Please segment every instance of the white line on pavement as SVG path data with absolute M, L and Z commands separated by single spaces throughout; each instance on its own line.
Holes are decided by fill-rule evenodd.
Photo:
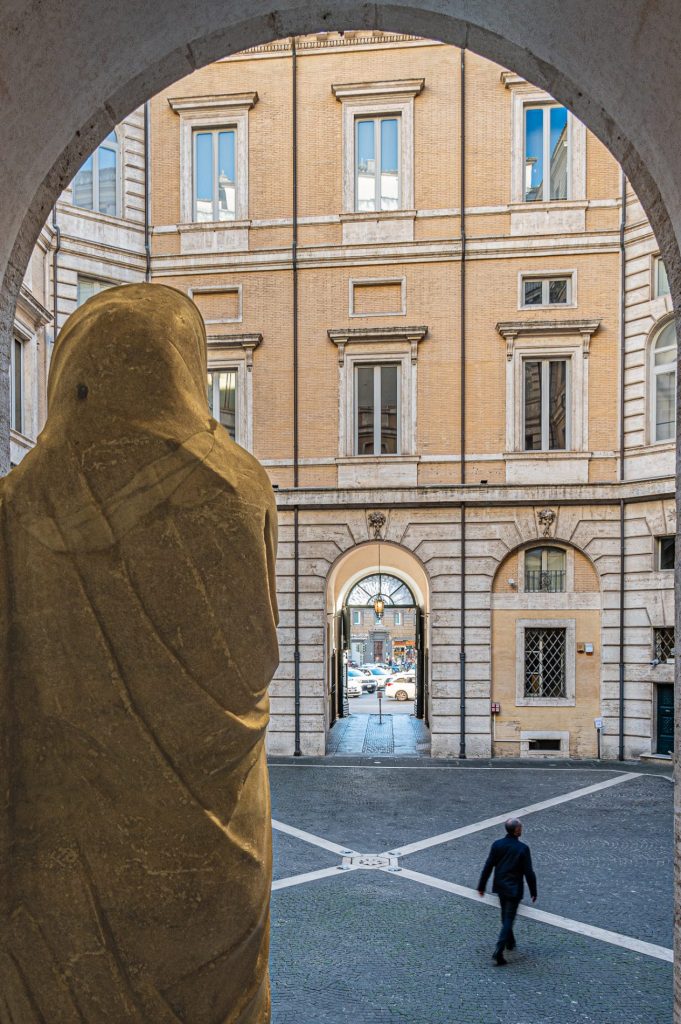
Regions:
M 272 882 L 272 891 L 295 886 L 327 877 L 340 876 L 347 874 L 357 869 L 353 866 L 349 866 L 345 868 L 338 866 L 334 866 L 319 870 L 279 879 Z
M 578 772 L 591 774 L 626 775 L 632 774 L 638 777 L 643 776 L 651 778 L 663 778 L 673 783 L 673 777 L 655 772 L 638 771 L 634 772 L 613 768 L 568 767 L 566 768 L 537 766 L 515 767 L 502 766 L 498 767 L 480 766 L 467 767 L 456 765 L 400 765 L 367 763 L 351 764 L 337 764 L 327 762 L 323 763 L 269 763 L 269 768 L 313 769 L 323 769 L 411 771 L 447 771 L 530 772 Z
M 335 843 L 318 836 L 289 825 L 274 819 L 272 821 L 272 828 L 308 843 L 325 849 L 341 856 L 354 854 L 358 852 Z
M 409 844 L 398 846 L 388 852 L 400 857 L 457 839 L 474 832 L 481 831 L 502 823 L 511 817 L 521 817 L 570 801 L 575 800 L 599 791 L 640 777 L 640 773 L 628 773 L 530 805 L 447 832 Z
M 543 923 L 605 942 L 667 962 L 673 962 L 673 951 L 668 948 L 643 941 L 636 938 L 603 929 L 531 907 L 521 905 L 518 909 L 518 914 Z M 498 901 L 491 896 L 480 897 L 475 890 L 442 880 L 428 875 L 402 868 L 400 871 L 391 873 L 431 887 L 498 908 Z

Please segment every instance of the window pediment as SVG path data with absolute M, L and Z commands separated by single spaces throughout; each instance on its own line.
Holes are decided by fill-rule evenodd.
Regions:
M 425 337 L 429 328 L 423 324 L 418 326 L 376 327 L 340 328 L 328 330 L 328 337 L 337 346 L 339 365 L 343 366 L 345 359 L 345 352 L 346 346 L 351 344 L 382 343 L 388 344 L 398 342 L 409 344 L 411 351 L 411 363 L 417 363 L 418 345 Z
M 340 101 L 347 99 L 381 99 L 387 97 L 415 97 L 424 89 L 425 79 L 419 78 L 417 79 L 370 81 L 353 83 L 331 84 L 333 95 Z
M 556 337 L 572 336 L 581 338 L 583 356 L 588 359 L 591 340 L 592 336 L 597 332 L 601 323 L 600 319 L 586 320 L 574 320 L 528 320 L 497 323 L 496 329 L 506 342 L 506 352 L 507 360 L 513 360 L 515 344 L 518 339 L 537 339 L 543 341 Z
M 258 93 L 254 91 L 240 93 L 181 97 L 168 99 L 168 103 L 174 112 L 180 114 L 196 114 L 207 113 L 212 115 L 236 110 L 251 109 L 258 100 Z

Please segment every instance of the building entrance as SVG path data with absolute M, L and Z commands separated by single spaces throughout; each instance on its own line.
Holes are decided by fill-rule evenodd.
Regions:
M 330 689 L 329 718 L 332 728 L 329 738 L 329 753 L 400 754 L 418 754 L 429 748 L 427 713 L 427 654 L 425 641 L 424 614 L 408 584 L 395 574 L 379 572 L 364 576 L 349 589 L 341 610 L 337 613 L 335 626 L 338 638 L 335 660 L 335 678 Z
M 674 747 L 674 685 L 670 684 L 658 684 L 656 688 L 657 694 L 657 754 L 672 754 Z

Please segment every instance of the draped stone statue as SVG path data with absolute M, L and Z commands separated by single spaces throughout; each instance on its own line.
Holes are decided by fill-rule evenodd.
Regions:
M 49 417 L 34 450 L 0 483 L 2 656 L 1 747 L 2 790 L 0 1024 L 261 1024 L 269 1020 L 268 942 L 271 869 L 270 806 L 264 747 L 268 710 L 267 686 L 277 664 L 275 570 L 277 518 L 272 490 L 263 468 L 210 417 L 206 399 L 206 344 L 203 323 L 195 306 L 178 291 L 155 284 L 111 288 L 90 300 L 69 319 L 56 342 L 49 379 Z

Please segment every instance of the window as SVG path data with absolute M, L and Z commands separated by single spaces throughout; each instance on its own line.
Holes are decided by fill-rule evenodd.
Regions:
M 675 397 L 676 385 L 676 369 L 677 347 L 675 325 L 671 320 L 661 330 L 654 341 L 651 352 L 652 364 L 652 408 L 651 412 L 652 428 L 652 441 L 659 442 L 671 440 L 675 437 L 676 405 Z
M 361 610 L 352 610 L 352 625 L 361 625 L 362 618 L 362 614 Z
M 525 142 L 524 147 L 525 171 L 524 198 L 526 202 L 568 199 L 569 137 L 569 125 L 567 109 L 557 105 L 526 105 L 525 110 L 524 133 Z
M 210 371 L 208 375 L 207 391 L 209 408 L 213 416 L 227 431 L 233 440 L 237 440 L 236 433 L 237 399 L 237 371 L 232 369 Z
M 14 337 L 11 350 L 10 367 L 10 428 L 22 433 L 24 429 L 24 415 L 23 406 L 24 402 L 23 385 L 24 362 L 22 342 Z
M 562 628 L 525 628 L 524 660 L 524 697 L 553 698 L 566 698 L 566 630 Z
M 525 359 L 523 368 L 524 450 L 532 451 L 566 450 L 569 444 L 569 404 L 568 399 L 569 377 L 569 364 L 567 360 Z
M 546 306 L 560 306 L 572 304 L 572 275 L 567 275 L 556 277 L 522 277 L 521 307 Z
M 402 626 L 402 612 L 396 610 L 393 614 L 393 622 L 395 626 Z
M 526 550 L 524 559 L 525 569 L 525 592 L 564 592 L 566 588 L 566 555 L 564 550 L 555 547 L 544 546 Z
M 674 627 L 660 627 L 653 630 L 654 649 L 653 652 L 654 657 L 661 663 L 665 663 L 674 658 L 675 654 L 675 631 Z
M 658 568 L 661 570 L 674 570 L 675 560 L 675 536 L 666 536 L 657 538 L 658 556 Z
M 653 285 L 654 297 L 660 297 L 671 294 L 665 265 L 661 257 L 658 256 L 654 258 L 654 280 Z
M 79 307 L 90 298 L 96 294 L 115 286 L 113 282 L 78 275 L 77 282 L 77 306 Z
M 355 369 L 355 455 L 386 455 L 399 454 L 399 379 L 398 366 L 394 364 L 382 364 L 376 365 L 358 364 Z
M 395 210 L 400 207 L 399 159 L 400 141 L 400 118 L 394 117 L 357 118 L 355 122 L 356 137 L 355 141 L 356 175 L 355 195 L 357 211 Z
M 193 130 L 193 193 L 193 221 L 198 222 L 216 222 L 236 219 L 236 199 L 237 193 L 236 170 L 236 129 Z
M 84 163 L 73 180 L 72 193 L 75 206 L 113 216 L 119 216 L 118 203 L 119 145 L 116 132 L 112 131 L 92 155 Z

